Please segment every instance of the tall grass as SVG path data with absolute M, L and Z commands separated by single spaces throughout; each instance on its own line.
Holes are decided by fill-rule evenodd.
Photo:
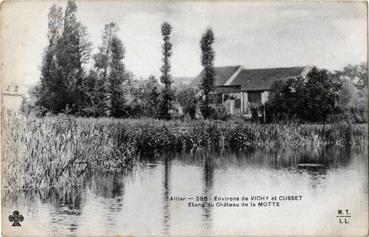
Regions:
M 366 145 L 368 140 L 367 124 L 354 124 L 341 123 L 324 125 L 314 124 L 258 124 L 242 122 L 224 121 L 190 121 L 186 122 L 176 121 L 142 120 L 115 120 L 115 126 L 119 129 L 121 138 L 132 139 L 136 147 L 140 152 L 144 151 L 163 150 L 176 150 L 191 149 L 199 147 L 205 147 L 211 149 L 217 148 L 236 149 L 242 149 L 250 147 L 269 147 L 292 146 L 353 145 Z
M 98 170 L 111 171 L 131 168 L 134 160 L 137 156 L 135 146 L 128 140 L 124 142 L 118 141 L 115 129 L 111 126 L 100 126 L 96 123 L 80 121 L 67 117 L 47 117 L 43 118 L 25 117 L 18 115 L 9 115 L 3 117 L 2 152 L 2 187 L 16 187 L 27 188 L 49 187 L 61 185 L 72 185 L 84 173 Z
M 188 150 L 200 147 L 211 149 L 223 148 L 230 149 L 245 149 L 259 147 L 302 146 L 321 146 L 329 144 L 340 145 L 367 145 L 368 137 L 367 125 L 336 124 L 324 125 L 268 124 L 254 124 L 237 121 L 164 121 L 149 119 L 119 119 L 103 118 L 99 119 L 85 118 L 76 118 L 64 116 L 36 118 L 17 115 L 8 115 L 3 118 L 2 163 L 2 176 L 3 187 L 13 187 L 32 188 L 71 184 L 86 172 L 103 171 L 129 170 L 141 153 Z

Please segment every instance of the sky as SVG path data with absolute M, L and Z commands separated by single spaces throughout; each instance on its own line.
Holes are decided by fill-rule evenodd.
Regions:
M 90 39 L 95 49 L 101 42 L 101 35 L 104 25 L 110 22 L 116 22 L 120 28 L 118 35 L 122 40 L 126 49 L 124 61 L 126 68 L 136 76 L 145 78 L 151 75 L 160 76 L 162 40 L 159 27 L 165 21 L 171 24 L 173 28 L 171 39 L 173 46 L 173 56 L 171 57 L 172 75 L 176 77 L 193 77 L 200 73 L 202 67 L 200 61 L 201 53 L 199 43 L 202 35 L 207 28 L 212 28 L 216 38 L 214 48 L 216 54 L 215 66 L 241 65 L 247 68 L 258 68 L 314 65 L 331 70 L 339 70 L 348 64 L 356 64 L 367 61 L 367 10 L 365 2 L 298 2 L 208 1 L 111 1 L 107 0 L 103 1 L 77 1 L 78 9 L 78 19 L 87 27 Z M 47 20 L 48 10 L 53 3 L 65 7 L 66 1 L 24 1 L 16 0 L 3 3 L 1 11 L 2 68 L 3 88 L 8 84 L 15 83 L 21 87 L 33 85 L 39 81 L 43 50 L 47 45 Z

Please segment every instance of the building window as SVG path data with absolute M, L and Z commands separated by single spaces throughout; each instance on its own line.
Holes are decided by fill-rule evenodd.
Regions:
M 251 103 L 261 103 L 262 101 L 262 99 L 261 92 L 248 92 L 248 101 Z

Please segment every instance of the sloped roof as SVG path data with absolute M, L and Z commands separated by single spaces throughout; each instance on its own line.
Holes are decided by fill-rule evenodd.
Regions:
M 224 67 L 215 67 L 215 78 L 214 85 L 217 86 L 223 86 L 226 82 L 240 67 L 241 66 L 226 66 Z M 205 72 L 202 70 L 200 74 L 188 85 L 193 86 L 199 87 L 201 85 L 203 76 Z
M 241 89 L 247 91 L 270 90 L 272 85 L 276 81 L 296 77 L 302 75 L 303 71 L 304 71 L 305 67 L 287 67 L 285 68 L 275 68 L 253 69 L 245 69 L 240 72 L 234 79 L 230 84 L 232 86 L 241 85 Z

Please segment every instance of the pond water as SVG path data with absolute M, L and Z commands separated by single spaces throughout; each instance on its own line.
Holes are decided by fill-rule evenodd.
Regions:
M 245 152 L 210 152 L 202 150 L 180 154 L 170 153 L 164 155 L 143 159 L 134 171 L 128 174 L 109 174 L 85 177 L 80 188 L 65 190 L 53 190 L 46 192 L 2 192 L 2 227 L 4 235 L 27 233 L 26 236 L 75 235 L 92 235 L 96 236 L 123 235 L 276 235 L 331 235 L 338 232 L 342 235 L 366 233 L 368 222 L 366 210 L 368 206 L 367 197 L 367 149 L 332 148 L 308 149 L 303 148 Z M 216 201 L 215 197 L 247 197 L 249 206 L 229 207 L 216 206 L 226 201 Z M 267 202 L 267 206 L 250 206 L 251 196 L 261 196 L 278 197 L 273 205 Z M 20 227 L 11 227 L 8 217 L 14 210 L 18 210 L 25 217 Z M 351 217 L 347 218 L 347 224 L 339 224 L 338 210 L 349 211 Z M 298 200 L 280 201 L 284 196 L 297 196 Z M 204 207 L 189 207 L 189 202 L 206 206 Z M 170 197 L 185 198 L 185 201 L 173 201 Z M 208 197 L 207 201 L 203 199 L 197 202 L 196 197 Z M 209 207 L 208 202 L 215 206 Z

